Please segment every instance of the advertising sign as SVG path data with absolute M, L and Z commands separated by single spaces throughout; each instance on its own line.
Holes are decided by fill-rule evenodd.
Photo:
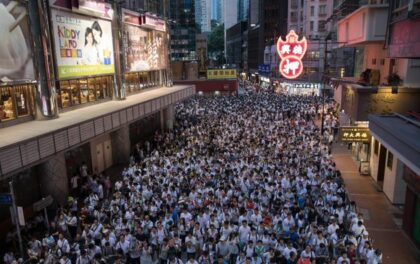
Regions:
M 270 72 L 270 65 L 266 64 L 259 64 L 258 66 L 258 70 L 259 74 L 269 74 Z
M 81 16 L 57 10 L 51 10 L 52 18 L 54 41 L 57 62 L 58 74 L 59 79 L 93 75 L 110 74 L 114 74 L 114 66 L 112 33 L 111 22 L 99 19 L 90 18 L 85 16 Z
M 168 58 L 168 54 L 166 34 L 165 32 L 154 31 L 126 24 L 124 28 L 124 48 L 125 68 L 127 72 L 158 70 L 167 68 Z
M 49 0 L 49 4 L 51 7 L 70 10 L 75 13 L 85 14 L 98 17 L 105 19 L 111 20 L 112 18 L 113 12 L 111 4 L 107 3 L 103 0 Z
M 236 69 L 210 69 L 212 70 L 207 70 L 207 79 L 211 80 L 212 79 L 236 79 L 237 77 Z
M 0 82 L 25 81 L 30 81 L 35 79 L 34 69 L 32 57 L 32 50 L 30 42 L 30 31 L 26 6 L 22 5 L 15 1 L 0 0 L 0 18 L 1 22 L 0 31 Z
M 340 138 L 342 142 L 366 142 L 366 143 L 370 142 L 371 138 L 370 131 L 369 133 L 369 128 L 365 127 L 347 126 L 345 127 L 340 127 Z
M 300 76 L 303 70 L 303 66 L 302 59 L 307 49 L 307 42 L 305 37 L 298 41 L 298 36 L 292 29 L 286 37 L 285 42 L 280 36 L 277 43 L 277 51 L 281 59 L 279 70 L 283 77 L 290 79 L 294 79 Z

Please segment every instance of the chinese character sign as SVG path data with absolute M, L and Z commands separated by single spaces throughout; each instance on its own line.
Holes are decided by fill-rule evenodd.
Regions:
M 295 79 L 301 74 L 303 70 L 303 66 L 302 59 L 305 54 L 307 47 L 307 42 L 305 37 L 298 41 L 298 36 L 292 29 L 286 37 L 286 40 L 284 40 L 280 37 L 277 43 L 277 51 L 281 59 L 279 70 L 284 77 L 288 79 Z
M 371 138 L 370 131 L 369 133 L 369 128 L 365 127 L 359 127 L 353 126 L 346 127 L 348 126 L 344 127 L 340 127 L 340 140 L 343 142 L 366 142 L 366 143 L 370 142 Z

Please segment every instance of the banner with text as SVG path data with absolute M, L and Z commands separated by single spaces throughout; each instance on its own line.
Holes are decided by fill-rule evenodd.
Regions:
M 65 78 L 80 77 L 92 75 L 114 74 L 114 66 L 112 32 L 111 22 L 107 21 L 74 14 L 52 9 L 51 9 L 54 35 L 54 42 L 56 53 L 58 76 L 59 79 Z
M 236 79 L 237 77 L 236 69 L 210 69 L 212 70 L 207 70 L 207 79 Z

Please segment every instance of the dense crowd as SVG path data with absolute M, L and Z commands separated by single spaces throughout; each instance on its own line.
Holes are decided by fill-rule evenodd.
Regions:
M 124 169 L 121 178 L 112 185 L 108 176 L 90 174 L 86 165 L 81 166 L 80 173 L 72 178 L 72 196 L 67 207 L 61 208 L 49 231 L 39 236 L 33 236 L 28 244 L 27 253 L 33 263 L 87 264 L 92 263 L 174 263 L 193 264 L 228 263 L 233 264 L 288 263 L 331 263 L 346 264 L 365 263 L 372 264 L 381 263 L 381 252 L 373 248 L 361 214 L 357 213 L 355 204 L 348 200 L 343 182 L 330 155 L 330 147 L 338 126 L 334 102 L 325 103 L 324 134 L 316 123 L 323 108 L 321 98 L 278 95 L 270 93 L 251 94 L 237 97 L 195 98 L 178 105 L 176 111 L 177 121 L 173 130 L 164 134 L 156 134 L 154 144 L 135 147 L 129 166 Z M 16 263 L 12 251 L 3 256 L 5 263 Z

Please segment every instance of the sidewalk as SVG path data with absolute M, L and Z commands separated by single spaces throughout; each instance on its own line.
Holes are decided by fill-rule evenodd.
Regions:
M 380 249 L 383 254 L 383 264 L 393 264 L 397 263 L 412 264 L 420 263 L 419 253 L 400 227 L 396 223 L 396 215 L 403 213 L 397 208 L 392 205 L 383 193 L 378 191 L 374 184 L 373 179 L 369 176 L 360 176 L 357 165 L 352 159 L 350 151 L 345 146 L 338 144 L 334 144 L 332 150 L 332 157 L 341 173 L 345 183 L 350 199 L 355 201 L 359 212 L 364 213 L 365 223 L 370 236 L 373 240 L 374 247 Z

